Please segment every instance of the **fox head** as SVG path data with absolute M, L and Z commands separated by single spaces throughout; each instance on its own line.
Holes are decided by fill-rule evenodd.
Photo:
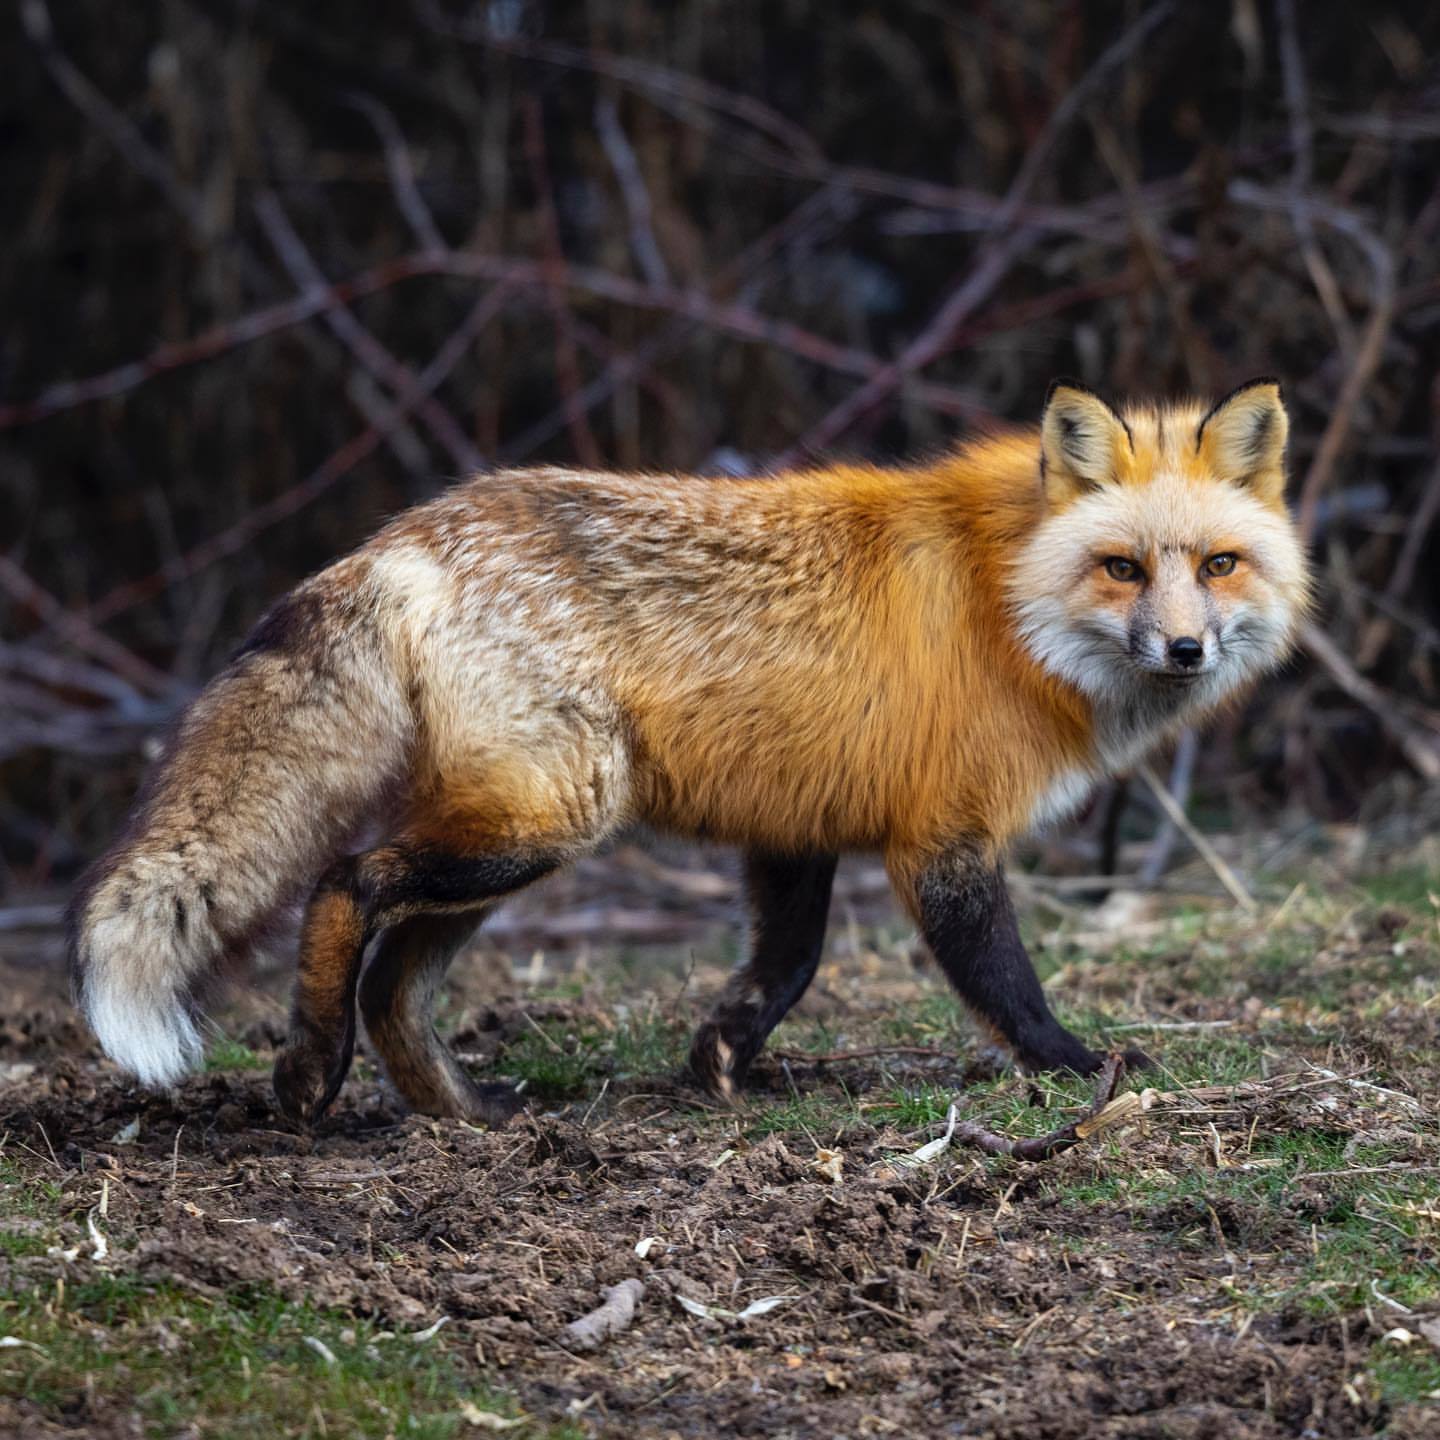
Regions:
M 1308 601 L 1305 552 L 1284 503 L 1284 455 L 1289 425 L 1278 382 L 1266 377 L 1246 383 L 1209 409 L 1194 401 L 1117 410 L 1076 382 L 1058 381 L 1050 388 L 1041 424 L 1039 464 L 1043 515 L 1017 556 L 1011 572 L 1011 596 L 1026 646 L 1042 666 L 1078 687 L 1099 705 L 1182 716 L 1219 702 L 1246 680 L 1284 659 Z

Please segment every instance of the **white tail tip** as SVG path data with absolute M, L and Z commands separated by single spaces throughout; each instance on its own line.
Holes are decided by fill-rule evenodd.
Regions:
M 174 993 L 148 994 L 122 990 L 95 975 L 85 997 L 86 1016 L 105 1053 L 122 1068 L 136 1076 L 147 1087 L 160 1089 L 174 1084 L 201 1064 L 205 1048 L 192 1017 Z

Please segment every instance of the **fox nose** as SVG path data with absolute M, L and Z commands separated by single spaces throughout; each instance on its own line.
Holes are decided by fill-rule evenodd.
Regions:
M 1179 666 L 1185 669 L 1193 669 L 1203 661 L 1204 649 L 1200 641 L 1192 637 L 1183 636 L 1174 639 L 1169 643 L 1168 652 L 1170 659 Z

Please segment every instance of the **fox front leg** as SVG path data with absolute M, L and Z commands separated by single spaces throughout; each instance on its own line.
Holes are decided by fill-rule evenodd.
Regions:
M 750 1067 L 772 1030 L 803 994 L 813 978 L 821 956 L 837 856 L 831 855 L 779 856 L 751 850 L 744 857 L 745 887 L 751 922 L 749 951 L 723 992 L 713 1012 L 694 1037 L 690 1059 L 691 1068 L 708 1090 L 725 1101 L 733 1100 Z
M 965 1003 L 1012 1052 L 1019 1065 L 1027 1071 L 1067 1069 L 1083 1075 L 1097 1071 L 1105 1059 L 1059 1023 L 1047 1004 L 1040 981 L 1021 939 L 1000 863 L 968 845 L 910 866 L 891 857 L 891 870 L 902 896 L 943 972 Z M 1143 1065 L 1146 1058 L 1137 1051 L 1126 1056 L 1128 1063 Z

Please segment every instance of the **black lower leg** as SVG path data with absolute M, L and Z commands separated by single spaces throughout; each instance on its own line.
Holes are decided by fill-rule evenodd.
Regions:
M 821 955 L 836 860 L 834 855 L 782 857 L 751 852 L 745 856 L 746 889 L 752 917 L 751 952 L 729 981 L 713 1013 L 697 1033 L 691 1051 L 691 1067 L 708 1088 L 728 1098 L 740 1084 L 771 1031 L 799 999 L 812 980 Z
M 999 865 L 970 850 L 960 850 L 926 866 L 914 879 L 914 904 L 925 939 L 947 977 L 967 1005 L 1008 1045 L 1021 1065 L 1028 1070 L 1067 1069 L 1086 1075 L 1098 1069 L 1104 1059 L 1062 1026 L 1050 1010 L 1037 975 L 1025 949 Z

